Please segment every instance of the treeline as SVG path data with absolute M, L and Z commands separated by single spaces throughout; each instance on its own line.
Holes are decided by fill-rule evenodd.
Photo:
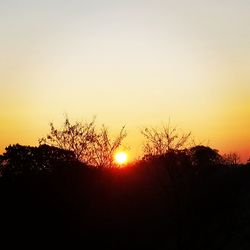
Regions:
M 250 248 L 250 183 L 250 161 L 246 164 L 241 164 L 237 154 L 220 155 L 218 151 L 207 146 L 195 144 L 191 138 L 191 133 L 184 133 L 169 124 L 158 127 L 145 127 L 141 132 L 145 139 L 143 146 L 143 157 L 139 160 L 129 164 L 124 168 L 118 168 L 114 162 L 114 154 L 119 149 L 124 148 L 123 144 L 126 134 L 124 126 L 114 138 L 105 125 L 98 127 L 94 119 L 90 122 L 72 122 L 66 117 L 64 124 L 59 129 L 51 122 L 48 135 L 40 139 L 38 147 L 10 145 L 0 157 L 0 244 L 10 247 L 14 244 L 33 248 L 45 244 L 44 247 L 65 247 L 68 242 L 70 248 L 78 247 L 88 249 L 171 249 L 175 250 L 188 249 L 237 249 L 241 250 Z
M 129 165 L 125 168 L 103 167 L 92 166 L 82 162 L 72 151 L 44 144 L 37 147 L 22 146 L 17 144 L 6 148 L 5 153 L 0 157 L 1 173 L 0 183 L 1 211 L 1 244 L 8 243 L 9 247 L 13 243 L 36 246 L 46 243 L 46 247 L 53 242 L 58 245 L 69 243 L 71 247 L 75 244 L 87 249 L 146 249 L 249 249 L 250 219 L 249 207 L 250 203 L 250 163 L 243 165 L 233 161 L 226 161 L 217 151 L 206 146 L 194 146 L 187 149 L 169 147 L 163 154 L 148 153 L 140 160 Z

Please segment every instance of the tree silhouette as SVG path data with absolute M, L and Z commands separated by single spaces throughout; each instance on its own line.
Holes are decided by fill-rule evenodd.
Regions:
M 89 154 L 88 160 L 87 162 L 91 165 L 93 165 L 99 167 L 111 167 L 113 166 L 114 154 L 118 149 L 121 145 L 123 140 L 126 136 L 125 128 L 123 127 L 120 131 L 118 135 L 112 140 L 110 136 L 108 128 L 103 125 L 102 125 L 101 129 L 97 132 L 94 143 L 90 149 Z
M 190 138 L 191 134 L 190 132 L 186 133 L 184 133 L 179 130 L 175 127 L 172 127 L 169 122 L 168 124 L 158 128 L 156 127 L 148 127 L 144 128 L 141 132 L 145 139 L 145 142 L 143 148 L 144 155 L 147 156 L 163 155 L 172 150 L 180 150 L 185 148 L 190 142 Z
M 38 147 L 24 146 L 18 144 L 12 145 L 7 147 L 5 153 L 1 157 L 0 167 L 2 176 L 13 176 L 22 175 L 37 174 L 44 171 L 49 172 L 53 171 L 57 167 L 66 166 L 66 165 L 70 166 L 77 162 L 73 152 L 46 145 L 42 145 Z
M 190 148 L 190 150 L 191 158 L 193 166 L 201 166 L 204 168 L 218 165 L 219 164 L 222 162 L 222 157 L 219 155 L 218 150 L 213 149 L 209 147 L 201 145 L 200 145 Z
M 224 154 L 223 157 L 223 164 L 227 165 L 228 166 L 235 166 L 239 164 L 240 164 L 240 156 L 236 153 L 227 153 L 229 154 Z
M 90 122 L 76 122 L 72 124 L 68 118 L 66 117 L 65 121 L 62 128 L 56 129 L 53 123 L 50 123 L 50 133 L 45 137 L 39 140 L 40 146 L 44 143 L 74 152 L 77 159 L 89 165 L 97 167 L 111 167 L 113 164 L 113 155 L 116 150 L 121 146 L 123 141 L 127 134 L 126 135 L 125 127 L 122 127 L 118 135 L 112 139 L 106 126 L 102 125 L 101 128 L 97 128 L 95 124 L 95 118 Z

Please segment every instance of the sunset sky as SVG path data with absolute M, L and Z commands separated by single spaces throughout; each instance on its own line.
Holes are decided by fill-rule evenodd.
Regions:
M 191 131 L 196 140 L 217 149 L 222 153 L 229 152 L 239 152 L 244 162 L 250 155 L 250 0 L 211 0 L 207 1 L 195 0 L 70 0 L 45 0 L 41 1 L 29 0 L 9 0 L 0 2 L 0 154 L 7 145 L 15 143 L 37 145 L 37 140 L 49 131 L 48 125 L 51 121 L 60 126 L 64 120 L 65 112 L 74 120 L 89 120 L 96 114 L 98 123 L 106 123 L 114 133 L 125 124 L 128 132 L 127 142 L 131 147 L 131 156 L 136 157 L 139 153 L 142 140 L 140 130 L 143 126 L 158 125 L 170 121 L 186 131 Z

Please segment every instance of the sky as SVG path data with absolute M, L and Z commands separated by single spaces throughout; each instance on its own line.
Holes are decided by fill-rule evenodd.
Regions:
M 53 122 L 60 127 L 66 113 L 73 120 L 91 120 L 96 114 L 98 122 L 107 124 L 114 133 L 125 124 L 128 133 L 127 142 L 131 149 L 131 155 L 136 158 L 140 153 L 142 138 L 139 130 L 145 126 L 155 126 L 168 121 L 186 131 L 191 131 L 195 140 L 219 149 L 221 153 L 238 152 L 244 162 L 250 155 L 250 0 L 244 0 L 125 0 L 70 0 L 45 0 L 41 1 L 29 0 L 9 0 L 0 2 L 0 154 L 8 144 L 38 145 L 38 140 L 49 132 L 49 122 Z

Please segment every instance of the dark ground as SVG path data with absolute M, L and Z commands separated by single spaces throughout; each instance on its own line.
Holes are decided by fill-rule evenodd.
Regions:
M 169 249 L 236 250 L 250 250 L 250 166 L 227 167 L 219 166 L 208 167 L 201 170 L 202 166 L 195 168 L 187 164 L 170 163 L 168 159 L 164 158 L 145 160 L 125 169 L 96 169 L 87 167 L 82 164 L 74 164 L 57 167 L 52 171 L 15 175 L 7 175 L 0 178 L 1 216 L 1 244 L 36 247 L 42 245 L 50 248 L 54 243 L 58 246 L 77 246 L 82 249 Z

